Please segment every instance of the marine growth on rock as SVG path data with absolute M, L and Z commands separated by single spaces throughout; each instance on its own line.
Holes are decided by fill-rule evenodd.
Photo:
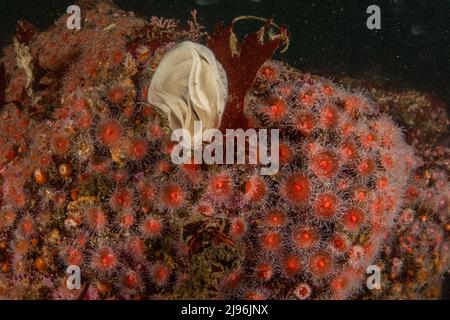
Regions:
M 239 42 L 233 31 L 237 18 L 228 27 L 218 26 L 214 33 L 207 34 L 194 13 L 187 24 L 164 18 L 143 19 L 103 1 L 85 10 L 83 27 L 80 31 L 66 29 L 66 15 L 42 33 L 24 22 L 12 45 L 4 49 L 0 72 L 0 156 L 0 298 L 9 299 L 263 299 L 436 298 L 440 293 L 426 291 L 429 283 L 438 283 L 449 266 L 449 192 L 448 169 L 438 161 L 448 161 L 450 152 L 443 147 L 430 148 L 425 154 L 416 143 L 415 148 L 407 144 L 403 130 L 377 101 L 362 90 L 350 90 L 328 80 L 295 69 L 271 57 L 276 50 L 288 44 L 289 31 L 265 19 L 262 29 Z M 170 139 L 173 129 L 184 128 L 192 131 L 193 120 L 202 120 L 205 129 L 279 129 L 279 172 L 268 176 L 259 175 L 260 164 L 173 164 L 170 154 L 176 143 Z M 374 293 L 366 288 L 367 268 L 375 264 L 390 274 L 381 284 L 388 289 Z M 68 266 L 80 266 L 82 288 L 71 290 L 66 285 Z M 411 290 L 411 282 L 423 284 Z M 419 269 L 421 273 L 407 273 Z

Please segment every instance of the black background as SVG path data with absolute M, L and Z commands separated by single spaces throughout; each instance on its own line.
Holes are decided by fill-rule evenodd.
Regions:
M 7 314 L 13 314 L 19 318 L 30 318 L 40 314 L 44 315 L 48 319 L 59 319 L 68 317 L 70 319 L 88 319 L 92 318 L 107 319 L 131 319 L 129 318 L 184 320 L 190 319 L 194 320 L 211 319 L 245 320 L 305 319 L 312 317 L 320 319 L 366 319 L 370 318 L 377 319 L 385 319 L 395 317 L 400 317 L 406 319 L 418 318 L 423 319 L 442 317 L 448 310 L 448 302 L 444 301 L 263 301 L 259 302 L 253 301 L 125 301 L 106 301 L 49 301 L 45 302 L 37 301 L 14 301 L 4 302 L 0 301 L 0 309 Z M 198 307 L 203 306 L 215 307 L 217 309 L 226 310 L 226 304 L 245 305 L 268 305 L 269 315 L 251 316 L 239 316 L 231 317 L 217 311 L 212 319 L 207 316 L 181 316 L 181 309 L 189 305 Z
M 261 0 L 257 2 L 250 0 L 216 0 L 217 4 L 208 6 L 197 5 L 195 0 L 115 0 L 121 8 L 134 11 L 140 15 L 148 17 L 154 15 L 175 18 L 184 21 L 190 17 L 190 11 L 195 8 L 199 13 L 199 20 L 210 32 L 218 21 L 229 22 L 235 17 L 248 14 L 274 18 L 276 22 L 287 25 L 292 34 L 290 50 L 279 58 L 302 70 L 328 76 L 338 76 L 345 75 L 366 78 L 382 77 L 389 79 L 393 86 L 401 88 L 406 87 L 429 91 L 450 101 L 450 0 L 386 0 L 382 1 L 334 0 Z M 67 6 L 78 1 L 54 0 L 1 0 L 0 9 L 0 47 L 9 43 L 14 32 L 16 21 L 20 19 L 27 19 L 42 29 L 49 25 L 59 16 L 65 13 Z M 368 30 L 366 26 L 366 7 L 371 4 L 377 4 L 381 9 L 381 30 Z M 256 25 L 243 23 L 246 27 L 241 32 L 255 31 Z

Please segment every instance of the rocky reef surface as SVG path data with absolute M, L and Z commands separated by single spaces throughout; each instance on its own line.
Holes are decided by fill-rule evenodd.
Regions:
M 131 12 L 124 12 L 107 1 L 84 7 L 82 30 L 67 30 L 65 15 L 46 31 L 40 32 L 27 22 L 21 20 L 13 44 L 5 48 L 0 65 L 0 295 L 4 299 L 268 299 L 439 299 L 443 280 L 450 264 L 450 204 L 448 118 L 445 103 L 430 95 L 412 90 L 395 90 L 353 79 L 339 79 L 338 83 L 300 71 L 270 57 L 277 48 L 288 45 L 288 30 L 264 19 L 262 28 L 239 43 L 233 32 L 233 23 L 209 35 L 197 21 L 196 11 L 187 23 L 154 16 L 149 21 Z M 163 56 L 183 40 L 207 45 L 226 70 L 229 91 L 221 128 L 280 129 L 280 170 L 273 176 L 259 176 L 260 165 L 173 164 L 170 156 L 174 146 L 167 118 L 148 102 L 150 84 Z M 366 289 L 366 268 L 373 264 L 382 268 L 381 290 Z M 68 290 L 66 268 L 72 264 L 81 267 L 82 288 Z

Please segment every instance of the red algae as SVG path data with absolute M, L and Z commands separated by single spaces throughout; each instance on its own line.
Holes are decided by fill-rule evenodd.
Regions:
M 222 130 L 226 129 L 241 128 L 245 130 L 248 128 L 247 118 L 244 114 L 244 100 L 246 92 L 250 87 L 258 71 L 261 67 L 275 52 L 282 44 L 287 42 L 289 38 L 288 30 L 282 26 L 280 29 L 280 37 L 266 41 L 261 41 L 257 33 L 253 33 L 246 36 L 241 44 L 237 43 L 234 37 L 233 28 L 237 20 L 234 20 L 232 24 L 226 27 L 219 25 L 216 27 L 214 35 L 208 39 L 208 46 L 214 53 L 219 62 L 222 64 L 227 74 L 229 85 L 229 95 L 230 97 L 223 116 L 221 126 Z M 233 42 L 232 48 L 224 44 L 229 43 L 231 38 Z M 266 20 L 267 25 L 270 26 L 271 20 Z

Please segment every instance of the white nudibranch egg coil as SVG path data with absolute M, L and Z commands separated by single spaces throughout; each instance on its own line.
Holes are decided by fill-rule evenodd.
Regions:
M 175 46 L 164 55 L 153 76 L 148 92 L 148 102 L 157 108 L 167 117 L 169 126 L 171 130 L 183 128 L 189 131 L 193 140 L 198 139 L 202 140 L 201 133 L 194 133 L 194 121 L 201 121 L 205 140 L 210 139 L 205 131 L 209 129 L 214 129 L 220 126 L 222 115 L 227 101 L 228 89 L 227 77 L 223 67 L 216 59 L 212 51 L 205 46 L 189 41 L 185 41 Z

